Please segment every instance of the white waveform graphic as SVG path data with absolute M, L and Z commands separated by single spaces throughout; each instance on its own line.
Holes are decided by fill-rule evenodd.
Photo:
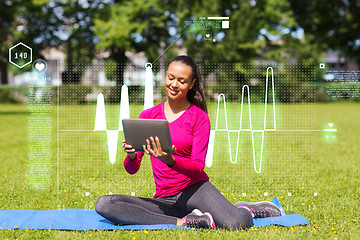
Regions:
M 117 130 L 111 130 L 107 129 L 105 109 L 104 97 L 102 93 L 99 94 L 97 98 L 96 112 L 95 123 L 94 131 L 107 131 L 107 138 L 109 158 L 110 163 L 114 164 L 116 161 L 118 138 L 119 131 L 123 131 L 122 120 L 126 118 L 130 118 L 129 98 L 128 89 L 127 85 L 123 85 L 121 89 L 120 111 L 119 120 L 119 126 Z M 153 107 L 153 79 L 152 66 L 150 62 L 145 65 L 146 69 L 145 76 L 145 90 L 144 105 L 144 109 L 147 109 Z
M 153 81 L 152 64 L 150 63 L 148 63 L 146 64 L 145 65 L 146 70 L 145 75 L 145 87 L 144 106 L 144 110 L 148 109 L 154 106 L 153 101 Z
M 209 142 L 206 159 L 206 166 L 211 167 L 213 163 L 213 159 L 215 136 L 216 132 L 220 131 L 223 132 L 223 131 L 227 132 L 229 153 L 230 155 L 230 160 L 232 163 L 236 163 L 238 159 L 240 134 L 242 132 L 251 132 L 252 136 L 252 142 L 253 158 L 254 168 L 255 172 L 260 173 L 261 171 L 263 158 L 264 136 L 264 131 L 275 131 L 276 129 L 275 99 L 275 91 L 273 71 L 273 67 L 268 67 L 266 72 L 266 76 L 265 103 L 264 121 L 263 130 L 254 130 L 252 126 L 251 112 L 250 90 L 248 85 L 244 85 L 242 88 L 241 105 L 240 119 L 239 126 L 239 130 L 229 130 L 228 124 L 225 95 L 222 92 L 218 97 L 217 112 L 216 119 L 216 123 L 215 130 L 211 130 L 209 140 Z M 271 70 L 271 82 L 272 92 L 273 116 L 273 120 L 274 128 L 266 128 L 267 116 L 268 90 L 269 80 L 269 70 Z M 243 120 L 243 110 L 244 100 L 245 90 L 247 94 L 248 107 L 249 121 L 249 128 L 242 128 Z M 221 129 L 218 128 L 219 110 L 221 98 L 223 98 L 225 121 L 225 128 Z M 233 158 L 231 148 L 230 133 L 232 132 L 238 133 L 237 137 L 236 152 L 234 160 Z M 261 133 L 261 144 L 260 155 L 258 161 L 256 158 L 255 146 L 255 142 L 254 135 Z M 259 162 L 259 168 L 258 170 L 256 162 Z
M 118 135 L 119 131 L 117 130 L 106 130 L 107 134 L 108 146 L 109 157 L 110 163 L 114 164 L 116 161 L 117 148 L 118 140 Z
M 129 110 L 129 106 L 128 87 L 125 85 L 123 85 L 121 91 L 120 113 L 119 120 L 119 128 L 116 130 L 109 130 L 107 129 L 105 109 L 104 97 L 102 93 L 99 94 L 97 98 L 96 114 L 94 131 L 107 131 L 107 137 L 109 157 L 110 163 L 114 164 L 116 162 L 116 158 L 118 139 L 118 133 L 123 130 L 122 119 L 129 118 L 130 114 Z
M 129 88 L 125 85 L 123 85 L 121 91 L 120 111 L 119 129 L 120 131 L 124 131 L 123 130 L 122 120 L 126 118 L 130 118 L 129 100 L 128 89 Z
M 107 129 L 106 123 L 105 106 L 104 101 L 104 97 L 102 93 L 100 93 L 97 98 L 96 112 L 95 125 L 94 131 L 106 131 Z

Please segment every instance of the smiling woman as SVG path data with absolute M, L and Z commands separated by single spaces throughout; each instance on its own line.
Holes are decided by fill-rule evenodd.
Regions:
M 199 69 L 191 58 L 186 56 L 178 56 L 172 60 L 168 68 L 165 84 L 168 96 L 168 101 L 174 101 L 174 99 L 176 103 L 176 98 L 179 99 L 178 96 L 186 96 L 186 100 L 194 104 L 207 113 L 207 109 L 201 76 L 199 72 Z M 178 102 L 179 106 L 185 102 Z
M 205 98 L 201 80 L 198 68 L 196 67 L 195 63 L 191 62 L 192 59 L 179 56 L 172 61 L 169 66 L 168 69 L 165 82 L 165 85 L 168 96 L 168 101 L 172 101 L 172 104 L 177 103 L 178 107 L 179 106 L 192 102 L 204 111 L 207 112 Z
M 251 204 L 242 202 L 239 206 L 234 206 L 209 182 L 209 178 L 204 171 L 205 161 L 210 131 L 210 125 L 201 77 L 197 66 L 189 56 L 178 56 L 171 61 L 166 74 L 165 86 L 168 97 L 166 101 L 141 113 L 139 118 L 150 119 L 166 119 L 169 123 L 170 136 L 173 144 L 171 152 L 164 152 L 157 137 L 146 140 L 147 144 L 143 146 L 143 152 L 135 152 L 132 146 L 123 141 L 123 147 L 127 155 L 124 161 L 125 170 L 130 174 L 134 174 L 139 170 L 144 153 L 150 155 L 156 191 L 153 199 L 122 195 L 110 195 L 100 197 L 96 204 L 96 211 L 105 218 L 118 224 L 175 224 L 182 226 L 200 228 L 211 228 L 244 229 L 252 226 L 252 217 L 281 216 L 281 211 L 274 205 L 268 202 L 262 202 L 258 204 Z

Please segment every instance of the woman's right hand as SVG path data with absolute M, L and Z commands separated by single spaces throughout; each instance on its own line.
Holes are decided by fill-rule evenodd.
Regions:
M 132 146 L 128 144 L 127 144 L 125 140 L 122 140 L 123 143 L 122 146 L 123 147 L 125 152 L 127 152 L 128 156 L 130 159 L 131 160 L 135 160 L 136 156 L 136 153 L 134 148 L 132 148 Z

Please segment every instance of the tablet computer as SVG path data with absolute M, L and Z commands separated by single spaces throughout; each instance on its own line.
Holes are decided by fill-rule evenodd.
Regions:
M 163 151 L 169 153 L 172 151 L 172 144 L 169 130 L 168 121 L 160 119 L 133 119 L 129 118 L 127 119 L 123 119 L 122 121 L 125 139 L 127 143 L 131 145 L 137 151 L 143 151 L 143 145 L 146 145 L 146 139 L 150 139 L 151 135 L 155 139 L 156 135 L 159 138 L 161 145 Z

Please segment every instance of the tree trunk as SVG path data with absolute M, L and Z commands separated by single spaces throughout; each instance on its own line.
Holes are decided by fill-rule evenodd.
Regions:
M 3 14 L 3 9 L 6 9 L 6 5 L 4 1 L 0 1 L 0 9 L 1 7 L 0 16 L 0 84 L 5 85 L 3 84 L 8 84 L 8 76 L 7 59 L 6 61 L 8 52 L 6 50 L 6 42 L 8 34 L 7 30 L 8 29 L 3 26 L 5 26 L 5 22 Z
M 0 61 L 0 81 L 2 85 L 8 84 L 8 73 L 7 62 Z
M 67 71 L 70 73 L 74 72 L 73 71 L 73 50 L 71 41 L 71 37 L 70 36 L 67 42 L 67 54 L 66 58 L 67 62 Z
M 79 83 L 80 81 L 81 76 L 79 71 L 74 72 L 74 68 L 73 59 L 74 58 L 73 53 L 73 46 L 71 41 L 71 37 L 69 37 L 69 39 L 67 41 L 67 54 L 66 59 L 67 65 L 66 69 L 62 74 L 62 81 L 64 84 L 73 83 Z
M 121 87 L 124 83 L 124 75 L 125 65 L 127 58 L 125 54 L 125 50 L 117 48 L 113 47 L 115 48 L 111 48 L 112 54 L 112 58 L 116 61 L 117 65 L 117 69 L 116 82 L 117 86 Z
M 118 72 L 116 82 L 117 86 L 121 87 L 124 83 L 124 70 L 125 68 L 124 63 L 118 62 L 117 65 L 117 74 Z

